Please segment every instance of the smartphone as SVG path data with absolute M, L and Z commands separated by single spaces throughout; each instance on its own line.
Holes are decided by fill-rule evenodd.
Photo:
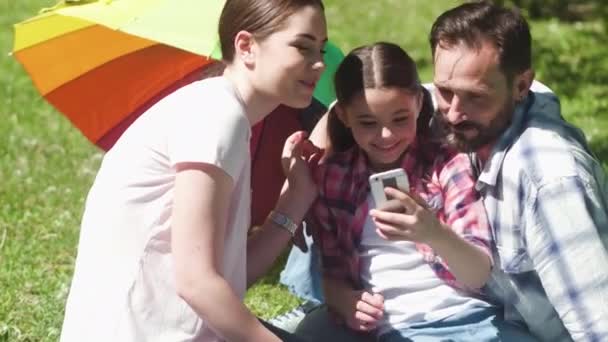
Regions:
M 388 198 L 384 192 L 384 187 L 390 187 L 398 189 L 405 192 L 409 192 L 410 185 L 408 177 L 405 171 L 401 168 L 391 170 L 374 174 L 369 177 L 369 181 L 372 195 L 376 205 L 376 208 L 382 208 L 389 202 L 390 198 Z

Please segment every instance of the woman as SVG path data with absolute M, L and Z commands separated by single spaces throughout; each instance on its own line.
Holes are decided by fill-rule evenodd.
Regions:
M 307 158 L 314 150 L 301 132 L 292 135 L 285 145 L 282 161 L 290 183 L 260 232 L 247 243 L 247 232 L 250 221 L 250 160 L 249 141 L 252 127 L 280 104 L 303 108 L 310 103 L 315 84 L 324 68 L 322 50 L 327 39 L 323 6 L 320 0 L 227 0 L 220 17 L 219 36 L 226 68 L 222 76 L 192 83 L 167 96 L 141 115 L 125 132 L 105 157 L 88 197 L 82 223 L 78 254 L 61 337 L 61 341 L 275 341 L 280 340 L 253 316 L 241 301 L 246 287 L 267 270 L 288 240 L 315 196 L 308 173 Z

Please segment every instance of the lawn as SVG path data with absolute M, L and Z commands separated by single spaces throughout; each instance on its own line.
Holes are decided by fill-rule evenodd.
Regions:
M 38 95 L 21 66 L 8 54 L 12 45 L 12 24 L 33 15 L 42 7 L 52 5 L 55 0 L 0 0 L 0 188 L 0 341 L 57 341 L 63 314 L 63 308 L 72 271 L 84 199 L 96 173 L 102 154 Z M 607 167 L 608 163 L 608 63 L 608 50 L 604 42 L 606 31 L 600 22 L 561 23 L 554 20 L 532 22 L 537 76 L 560 95 L 564 116 L 584 129 L 593 148 Z M 441 12 L 457 3 L 453 1 L 399 0 L 360 1 L 342 0 L 325 0 L 330 38 L 346 51 L 361 44 L 381 40 L 397 42 L 413 56 L 420 66 L 422 80 L 431 80 L 431 63 L 427 37 L 432 20 Z M 276 282 L 280 264 L 272 273 L 248 292 L 247 303 L 257 314 L 266 318 L 289 309 L 298 303 Z

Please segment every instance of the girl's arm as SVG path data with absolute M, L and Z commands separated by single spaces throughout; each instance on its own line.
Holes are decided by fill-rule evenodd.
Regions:
M 492 262 L 488 253 L 483 250 L 480 246 L 474 244 L 460 236 L 447 225 L 442 225 L 442 229 L 443 233 L 439 235 L 427 244 L 438 254 L 459 283 L 463 284 L 469 288 L 475 289 L 479 289 L 485 285 L 490 276 L 492 266 Z
M 216 166 L 199 163 L 183 163 L 177 165 L 178 172 L 176 177 L 174 203 L 171 232 L 173 253 L 176 273 L 176 286 L 178 295 L 223 338 L 232 341 L 281 341 L 268 330 L 252 315 L 221 274 L 222 258 L 230 195 L 233 190 L 233 182 L 230 176 Z
M 469 288 L 478 289 L 485 285 L 490 275 L 492 263 L 488 252 L 459 235 L 449 226 L 440 222 L 432 211 L 422 205 L 408 194 L 392 188 L 386 188 L 386 194 L 400 201 L 406 209 L 406 214 L 402 213 L 373 209 L 370 212 L 376 226 L 378 234 L 388 240 L 404 240 L 427 244 L 442 258 L 443 262 L 458 282 Z
M 457 281 L 473 289 L 480 289 L 488 280 L 493 266 L 491 247 L 492 241 L 490 227 L 483 202 L 475 188 L 476 180 L 473 175 L 473 171 L 471 167 L 471 162 L 466 154 L 458 153 L 448 160 L 436 174 L 435 182 L 442 190 L 444 201 L 443 211 L 445 218 L 443 227 L 448 231 L 439 237 L 431 246 L 442 258 Z
M 492 264 L 490 228 L 483 204 L 475 190 L 475 181 L 472 175 L 468 158 L 465 154 L 457 154 L 440 167 L 434 174 L 431 186 L 439 188 L 443 198 L 443 213 L 445 223 L 440 222 L 435 213 L 428 209 L 426 203 L 414 194 L 406 194 L 395 189 L 387 189 L 386 194 L 399 199 L 408 214 L 394 213 L 384 211 L 372 210 L 371 214 L 380 230 L 388 239 L 403 239 L 427 244 L 441 257 L 441 261 L 460 284 L 472 289 L 479 289 L 486 283 L 490 276 Z

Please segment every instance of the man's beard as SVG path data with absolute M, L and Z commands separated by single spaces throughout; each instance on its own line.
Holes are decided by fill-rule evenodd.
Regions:
M 453 125 L 448 122 L 443 114 L 438 111 L 435 112 L 433 121 L 437 124 L 435 128 L 439 130 L 441 138 L 449 145 L 462 152 L 473 152 L 486 145 L 494 141 L 506 130 L 510 123 L 515 106 L 513 102 L 507 102 L 491 122 L 486 126 L 470 121 L 464 121 L 457 124 Z M 472 137 L 468 137 L 464 134 L 475 130 L 476 134 Z

